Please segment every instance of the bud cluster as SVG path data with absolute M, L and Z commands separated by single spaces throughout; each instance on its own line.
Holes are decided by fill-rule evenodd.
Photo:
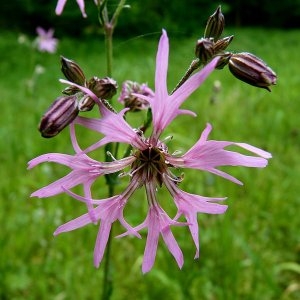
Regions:
M 39 126 L 39 130 L 42 136 L 46 138 L 54 137 L 74 120 L 80 112 L 90 111 L 95 104 L 93 99 L 87 95 L 85 95 L 75 86 L 72 85 L 63 90 L 64 96 L 59 96 L 50 106 L 42 117 Z M 117 85 L 116 81 L 108 77 L 102 78 L 101 79 L 95 76 L 88 80 L 87 81 L 83 71 L 77 63 L 64 57 L 61 57 L 61 70 L 67 80 L 75 84 L 89 88 L 99 99 L 111 99 L 116 93 L 117 89 Z
M 221 6 L 218 6 L 217 10 L 209 17 L 204 32 L 204 36 L 200 39 L 197 42 L 195 50 L 196 57 L 200 60 L 200 63 L 204 65 L 208 63 L 212 58 L 216 56 L 220 56 L 220 60 L 217 68 L 222 69 L 228 62 L 230 57 L 230 53 L 226 52 L 225 51 L 233 39 L 233 36 L 229 36 L 224 38 L 219 39 L 223 32 L 225 25 L 225 20 L 224 16 L 221 11 Z
M 172 94 L 189 78 L 196 69 L 207 64 L 215 57 L 219 58 L 216 68 L 221 69 L 228 66 L 231 73 L 238 79 L 256 87 L 263 88 L 271 91 L 270 86 L 276 84 L 277 77 L 275 73 L 263 60 L 248 52 L 234 53 L 226 50 L 233 40 L 233 35 L 221 38 L 225 25 L 225 19 L 220 5 L 216 10 L 208 19 L 203 36 L 196 42 L 195 53 L 196 57 L 185 74 L 175 88 L 171 93 Z M 109 77 L 99 78 L 95 76 L 88 80 L 80 66 L 72 60 L 61 56 L 61 70 L 67 80 L 74 84 L 69 86 L 62 91 L 64 95 L 57 98 L 51 105 L 45 113 L 42 118 L 39 125 L 39 129 L 43 137 L 51 137 L 55 136 L 75 119 L 80 112 L 90 111 L 94 107 L 95 101 L 88 95 L 83 93 L 77 86 L 79 85 L 87 88 L 93 92 L 110 110 L 115 111 L 106 100 L 111 98 L 116 94 L 117 88 L 117 82 Z M 155 93 L 145 84 L 141 84 L 131 81 L 125 81 L 123 85 L 119 101 L 132 112 L 138 111 L 149 108 L 149 103 L 142 98 L 137 96 L 138 94 L 149 97 L 153 97 Z
M 250 53 L 244 52 L 235 54 L 235 53 L 225 51 L 233 39 L 233 35 L 222 38 L 220 38 L 223 32 L 225 24 L 225 18 L 221 11 L 221 6 L 219 6 L 215 12 L 209 17 L 206 26 L 203 37 L 196 42 L 195 54 L 200 64 L 205 65 L 214 57 L 219 56 L 219 61 L 216 67 L 218 69 L 222 69 L 228 65 L 230 71 L 236 78 L 256 87 L 264 88 L 271 92 L 269 85 L 275 85 L 277 78 L 276 73 L 261 59 Z

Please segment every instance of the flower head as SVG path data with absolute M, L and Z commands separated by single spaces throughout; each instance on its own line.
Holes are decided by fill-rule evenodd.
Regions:
M 39 51 L 44 52 L 55 53 L 56 51 L 58 41 L 57 39 L 53 37 L 54 31 L 53 29 L 49 29 L 47 32 L 44 28 L 38 27 L 36 29 L 38 36 L 36 40 L 37 44 L 37 47 Z
M 227 165 L 236 166 L 256 167 L 261 168 L 267 166 L 267 159 L 271 157 L 269 153 L 244 143 L 208 140 L 208 136 L 212 128 L 209 123 L 193 147 L 184 154 L 180 156 L 170 153 L 166 144 L 161 138 L 161 134 L 172 121 L 181 114 L 196 115 L 192 112 L 180 109 L 181 104 L 186 100 L 191 93 L 197 89 L 216 66 L 218 59 L 214 59 L 201 70 L 196 73 L 171 95 L 168 94 L 166 81 L 167 76 L 169 45 L 167 34 L 164 30 L 159 42 L 156 62 L 155 85 L 155 94 L 150 96 L 139 94 L 137 96 L 149 102 L 152 112 L 152 122 L 153 126 L 151 134 L 147 137 L 142 132 L 131 127 L 124 118 L 125 109 L 118 113 L 110 110 L 99 100 L 95 94 L 86 88 L 81 90 L 92 98 L 99 107 L 102 118 L 96 119 L 77 117 L 71 127 L 71 136 L 75 152 L 74 156 L 63 154 L 46 154 L 32 160 L 29 164 L 29 169 L 42 162 L 51 161 L 68 166 L 72 170 L 69 174 L 55 182 L 35 192 L 31 196 L 48 197 L 65 191 L 77 200 L 85 202 L 88 207 L 88 213 L 61 226 L 56 230 L 55 234 L 77 229 L 90 223 L 100 221 L 100 227 L 94 251 L 94 260 L 96 267 L 100 264 L 111 228 L 111 224 L 118 220 L 126 230 L 120 237 L 131 234 L 140 237 L 139 231 L 147 227 L 148 231 L 142 267 L 142 272 L 148 272 L 154 264 L 160 234 L 180 269 L 183 264 L 183 255 L 177 242 L 171 230 L 172 226 L 188 226 L 195 244 L 196 252 L 195 257 L 199 257 L 199 243 L 197 213 L 221 214 L 226 211 L 227 206 L 218 203 L 226 198 L 208 198 L 182 191 L 179 186 L 182 179 L 174 174 L 175 168 L 190 168 L 206 171 L 223 177 L 237 183 L 242 183 L 232 176 L 218 169 L 218 167 Z M 91 190 L 91 185 L 97 178 L 107 174 L 115 173 L 129 168 L 129 171 L 120 174 L 130 176 L 129 186 L 120 194 L 106 199 L 93 200 Z M 145 188 L 149 210 L 144 221 L 135 227 L 131 227 L 125 220 L 123 214 L 124 207 L 137 189 L 141 187 Z M 88 153 L 95 150 L 104 145 L 113 142 L 117 142 L 131 145 L 132 150 L 130 155 L 122 159 L 115 159 L 111 162 L 99 162 L 89 158 Z M 83 151 L 79 147 L 75 136 L 74 124 L 78 124 L 87 128 L 103 134 L 103 138 Z M 164 186 L 172 197 L 177 208 L 177 213 L 173 218 L 161 207 L 157 193 L 157 189 Z M 245 149 L 255 154 L 255 156 L 249 156 L 225 149 L 232 145 Z M 84 196 L 76 195 L 68 190 L 79 184 L 84 185 Z M 186 223 L 179 222 L 178 218 L 182 215 L 186 218 Z

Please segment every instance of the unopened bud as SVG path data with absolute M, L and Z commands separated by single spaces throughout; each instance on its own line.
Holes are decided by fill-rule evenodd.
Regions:
M 100 79 L 99 78 L 94 76 L 94 77 L 89 80 L 87 85 L 90 90 L 98 97 L 102 99 L 111 99 L 116 93 L 118 86 L 115 80 L 111 79 L 112 78 L 107 77 Z
M 218 69 L 222 69 L 227 65 L 228 65 L 229 62 L 232 55 L 232 53 L 228 53 L 230 52 L 219 55 L 219 59 L 217 64 L 215 68 Z
M 94 108 L 95 102 L 90 96 L 86 95 L 84 95 L 83 98 L 80 99 L 78 103 L 78 107 L 79 111 L 85 112 L 83 111 L 88 111 L 92 110 L 93 106 Z
M 214 53 L 217 54 L 225 50 L 231 42 L 232 41 L 234 36 L 232 36 L 234 35 L 230 36 L 220 39 L 216 41 L 213 47 Z
M 214 13 L 214 14 L 209 17 L 204 33 L 204 37 L 207 38 L 213 38 L 215 42 L 220 37 L 223 31 L 225 25 L 225 21 L 224 16 L 221 11 L 221 6 L 218 6 L 217 10 Z
M 80 90 L 80 89 L 75 86 L 69 86 L 63 90 L 62 93 L 66 95 L 73 95 L 81 91 Z
M 271 85 L 276 85 L 277 76 L 275 72 L 271 68 L 267 66 L 265 62 L 251 53 L 244 52 L 242 53 L 233 54 L 230 58 L 229 63 L 229 68 L 232 74 L 239 79 L 251 85 L 258 87 L 268 89 L 266 90 L 271 91 L 269 87 Z
M 214 46 L 213 40 L 208 38 L 202 38 L 198 40 L 196 45 L 195 52 L 196 57 L 199 58 L 199 59 L 202 64 L 206 64 L 209 60 L 210 61 L 214 54 L 213 46 Z
M 77 63 L 62 56 L 61 57 L 61 70 L 65 76 L 68 80 L 79 85 L 85 85 L 86 80 L 83 72 L 79 65 Z
M 150 97 L 154 97 L 154 92 L 145 84 L 139 84 L 139 83 L 127 80 L 123 84 L 121 93 L 119 98 L 118 101 L 122 103 L 125 107 L 130 108 L 130 111 L 135 112 L 146 109 L 149 107 L 149 102 L 133 94 L 139 94 Z
M 77 106 L 78 99 L 76 95 L 69 96 L 62 96 L 57 98 L 51 105 L 45 113 L 42 118 L 39 125 L 39 130 L 42 136 L 46 138 L 50 138 L 56 136 L 60 132 L 75 119 L 79 112 Z

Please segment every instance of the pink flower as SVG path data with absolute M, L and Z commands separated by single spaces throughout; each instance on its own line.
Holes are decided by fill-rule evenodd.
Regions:
M 175 219 L 177 219 L 182 215 L 184 215 L 188 223 L 189 228 L 196 248 L 195 258 L 199 258 L 199 237 L 198 228 L 197 213 L 222 214 L 227 210 L 227 206 L 211 202 L 214 201 L 221 201 L 227 198 L 210 198 L 197 195 L 187 193 L 181 190 L 175 185 L 170 181 L 164 181 L 168 189 L 171 194 L 178 209 Z
M 62 13 L 67 0 L 58 0 L 57 6 L 56 7 L 55 12 L 57 15 L 61 15 Z M 85 12 L 85 5 L 84 0 L 76 0 L 77 3 L 79 7 L 82 14 L 82 16 L 86 18 L 87 16 Z
M 71 127 L 71 136 L 75 152 L 74 156 L 63 154 L 53 154 L 43 155 L 29 162 L 29 168 L 43 162 L 51 161 L 66 165 L 72 169 L 70 173 L 61 179 L 33 193 L 31 196 L 46 197 L 65 192 L 78 200 L 87 203 L 89 213 L 60 226 L 55 233 L 67 232 L 95 222 L 100 221 L 100 227 L 94 251 L 94 260 L 96 267 L 100 264 L 111 228 L 112 223 L 119 220 L 126 231 L 118 236 L 133 235 L 139 237 L 139 231 L 147 227 L 148 232 L 142 267 L 144 273 L 151 269 L 155 260 L 159 236 L 161 235 L 167 247 L 181 269 L 183 262 L 183 256 L 179 246 L 171 230 L 172 226 L 188 226 L 190 230 L 196 249 L 195 257 L 199 257 L 199 245 L 197 213 L 220 214 L 226 212 L 227 206 L 218 203 L 226 198 L 209 198 L 185 192 L 180 189 L 179 185 L 183 178 L 177 177 L 172 171 L 177 168 L 189 168 L 203 170 L 223 177 L 236 183 L 242 183 L 232 176 L 218 169 L 218 167 L 228 165 L 264 168 L 267 164 L 272 154 L 244 143 L 208 140 L 208 136 L 212 128 L 208 124 L 199 139 L 191 149 L 181 156 L 169 153 L 167 145 L 160 138 L 162 133 L 171 122 L 180 114 L 189 114 L 195 116 L 193 112 L 180 109 L 181 104 L 186 100 L 191 93 L 197 89 L 216 66 L 218 59 L 214 59 L 201 70 L 188 79 L 182 86 L 171 95 L 168 94 L 166 82 L 167 76 L 169 44 L 167 34 L 163 31 L 159 44 L 156 62 L 155 87 L 155 94 L 147 96 L 140 94 L 136 95 L 149 102 L 152 110 L 153 129 L 149 137 L 144 136 L 142 132 L 131 127 L 123 118 L 126 108 L 119 113 L 115 113 L 106 108 L 91 91 L 83 87 L 78 86 L 83 92 L 88 94 L 98 105 L 102 118 L 96 119 L 77 117 L 73 123 L 101 133 L 104 137 L 83 151 L 78 146 L 73 125 Z M 120 175 L 130 175 L 130 183 L 123 193 L 106 199 L 94 200 L 91 195 L 91 185 L 98 177 L 123 170 L 128 169 Z M 123 209 L 135 191 L 141 187 L 145 188 L 149 209 L 145 220 L 138 226 L 132 227 L 124 220 Z M 97 162 L 89 157 L 88 153 L 95 150 L 104 145 L 113 142 L 125 143 L 132 146 L 132 150 L 129 156 L 119 160 L 114 158 L 112 162 Z M 177 209 L 177 214 L 172 219 L 160 205 L 157 193 L 157 188 L 165 186 L 173 198 Z M 225 149 L 232 145 L 245 149 L 257 156 L 249 156 Z M 75 195 L 69 189 L 81 183 L 84 187 L 84 196 Z M 177 222 L 181 214 L 186 218 L 186 223 Z
M 132 112 L 143 110 L 149 108 L 149 104 L 148 100 L 140 99 L 142 98 L 136 96 L 141 94 L 148 97 L 154 97 L 154 93 L 145 83 L 141 84 L 131 81 L 128 80 L 124 82 L 122 86 L 122 90 L 119 98 L 118 101 L 122 103 L 125 107 L 129 108 Z
M 57 180 L 49 185 L 34 192 L 31 196 L 42 198 L 53 196 L 61 193 L 78 185 L 83 185 L 85 197 L 91 197 L 91 186 L 98 177 L 103 175 L 117 172 L 130 165 L 134 160 L 131 156 L 120 160 L 108 163 L 106 162 L 99 162 L 88 157 L 80 148 L 75 137 L 74 126 L 71 124 L 71 134 L 72 144 L 76 154 L 72 155 L 57 153 L 48 153 L 35 158 L 28 162 L 28 170 L 43 162 L 55 162 L 66 166 L 72 169 L 72 171 L 61 179 Z M 95 218 L 92 209 L 93 208 L 92 201 L 86 201 L 87 205 L 92 221 L 95 222 Z
M 140 238 L 139 233 L 128 224 L 125 220 L 123 216 L 123 211 L 129 197 L 136 188 L 132 185 L 137 183 L 131 183 L 127 188 L 123 194 L 114 196 L 104 200 L 91 200 L 90 203 L 98 205 L 93 211 L 94 220 L 92 220 L 90 214 L 85 214 L 69 222 L 58 227 L 54 234 L 57 235 L 63 232 L 67 232 L 84 226 L 92 222 L 101 221 L 101 225 L 98 234 L 95 247 L 94 254 L 94 264 L 98 267 L 102 259 L 111 229 L 112 224 L 117 220 L 132 234 Z M 67 191 L 71 196 L 80 201 L 86 202 L 86 199 Z
M 37 47 L 39 51 L 44 52 L 55 53 L 56 51 L 58 41 L 57 39 L 53 37 L 54 31 L 53 29 L 49 29 L 47 32 L 44 28 L 38 27 L 36 29 L 38 36 L 36 40 L 37 42 Z
M 132 233 L 140 230 L 144 228 L 148 228 L 148 233 L 143 262 L 142 269 L 143 273 L 150 271 L 154 263 L 158 244 L 159 235 L 161 234 L 163 239 L 167 246 L 169 250 L 175 259 L 180 269 L 183 265 L 183 255 L 181 250 L 170 228 L 172 226 L 184 226 L 187 224 L 177 222 L 171 219 L 167 214 L 160 206 L 157 201 L 151 205 L 150 204 L 148 214 L 143 223 L 132 229 L 132 230 L 118 236 L 121 237 Z M 156 186 L 151 183 L 145 185 L 147 191 L 151 193 L 155 193 Z
M 208 136 L 212 129 L 212 125 L 208 124 L 207 125 L 198 141 L 190 150 L 180 157 L 169 156 L 168 159 L 170 163 L 183 168 L 187 168 L 185 167 L 207 171 L 225 178 L 238 184 L 242 184 L 240 181 L 228 174 L 220 170 L 216 169 L 216 167 L 225 166 L 242 166 L 264 168 L 267 164 L 267 160 L 264 158 L 271 158 L 270 153 L 245 143 L 237 143 L 225 141 L 221 141 L 207 140 Z M 247 150 L 258 155 L 259 157 L 248 156 L 224 149 L 226 147 L 230 146 L 234 145 Z

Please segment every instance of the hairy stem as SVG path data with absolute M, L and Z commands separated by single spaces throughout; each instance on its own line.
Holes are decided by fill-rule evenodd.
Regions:
M 201 64 L 199 60 L 200 59 L 196 59 L 194 60 L 193 60 L 188 69 L 184 75 L 180 80 L 178 84 L 176 86 L 171 93 L 172 94 L 189 78 L 195 70 L 199 68 Z

